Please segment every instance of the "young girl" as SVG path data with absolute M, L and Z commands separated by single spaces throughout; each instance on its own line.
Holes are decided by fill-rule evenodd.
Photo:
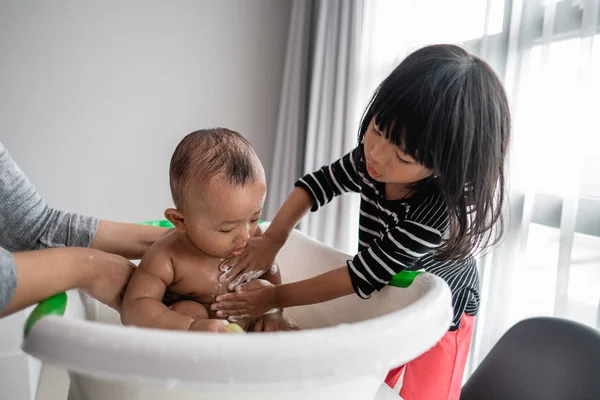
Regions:
M 474 253 L 497 240 L 502 233 L 501 212 L 504 189 L 504 162 L 510 135 L 510 114 L 505 92 L 497 76 L 484 61 L 453 45 L 436 45 L 423 48 L 408 56 L 380 85 L 369 104 L 360 127 L 358 147 L 337 161 L 301 178 L 265 233 L 249 242 L 246 255 L 226 272 L 232 277 L 246 268 L 267 270 L 293 228 L 308 211 L 315 211 L 338 195 L 348 192 L 361 192 L 359 251 L 344 267 L 307 280 L 273 287 L 256 280 L 237 288 L 237 293 L 220 296 L 212 307 L 222 316 L 249 314 L 257 316 L 271 309 L 316 303 L 355 293 L 366 300 L 375 290 L 381 290 L 396 273 L 405 270 L 423 270 L 442 277 L 451 288 L 454 316 L 450 330 L 434 348 L 417 359 L 390 373 L 385 381 L 393 388 L 402 376 L 401 396 L 406 400 L 458 399 L 475 316 L 479 305 L 478 278 Z

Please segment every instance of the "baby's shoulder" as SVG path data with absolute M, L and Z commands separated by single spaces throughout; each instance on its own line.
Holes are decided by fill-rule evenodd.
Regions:
M 141 273 L 151 275 L 159 278 L 168 285 L 174 280 L 174 267 L 169 244 L 161 239 L 152 245 L 145 253 L 139 263 L 136 273 Z
M 142 259 L 142 262 L 157 261 L 167 261 L 173 258 L 173 257 L 178 251 L 177 247 L 178 241 L 173 233 L 177 232 L 171 232 L 164 237 L 157 241 L 147 250 Z

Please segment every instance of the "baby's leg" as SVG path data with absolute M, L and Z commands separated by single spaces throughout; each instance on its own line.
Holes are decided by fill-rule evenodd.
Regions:
M 170 309 L 188 317 L 192 318 L 196 320 L 201 319 L 212 319 L 208 311 L 208 307 L 202 304 L 192 300 L 183 300 L 175 303 L 170 307 Z M 239 317 L 230 317 L 229 322 L 238 324 L 243 330 L 248 331 L 249 328 L 252 321 L 252 317 L 246 316 Z
M 254 318 L 250 316 L 246 315 L 245 315 L 234 317 L 232 316 L 228 318 L 227 317 L 228 322 L 237 324 L 238 325 L 245 331 L 249 331 L 251 327 L 254 320 Z
M 175 303 L 169 308 L 185 316 L 195 319 L 209 319 L 209 314 L 205 306 L 195 301 L 189 300 L 183 300 Z

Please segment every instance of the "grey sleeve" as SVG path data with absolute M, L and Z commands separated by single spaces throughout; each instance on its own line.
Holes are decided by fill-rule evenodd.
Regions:
M 98 219 L 60 211 L 52 208 L 47 204 L 24 174 L 17 166 L 0 142 L 0 311 L 7 305 L 14 292 L 17 281 L 16 266 L 11 252 L 30 250 L 52 247 L 88 247 L 95 235 L 98 224 Z
M 96 233 L 98 222 L 96 218 L 87 217 L 72 213 L 55 210 L 48 205 L 24 174 L 17 166 L 0 142 L 0 245 L 9 251 L 20 251 L 37 249 L 49 247 L 88 247 Z
M 12 254 L 0 246 L 0 312 L 4 309 L 9 302 L 16 288 L 17 279 L 16 274 L 16 266 Z

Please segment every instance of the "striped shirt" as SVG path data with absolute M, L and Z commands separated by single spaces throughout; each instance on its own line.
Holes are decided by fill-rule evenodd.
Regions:
M 312 196 L 313 204 L 311 211 L 315 211 L 329 202 L 336 196 L 349 192 L 358 192 L 361 196 L 359 224 L 359 252 L 347 264 L 355 292 L 362 298 L 369 298 L 372 293 L 385 287 L 394 275 L 404 270 L 424 270 L 440 277 L 447 282 L 451 290 L 454 315 L 450 330 L 458 329 L 462 314 L 476 315 L 479 307 L 479 282 L 475 259 L 471 258 L 464 261 L 439 261 L 436 257 L 449 228 L 447 208 L 440 192 L 436 189 L 427 190 L 416 194 L 407 199 L 385 200 L 385 185 L 372 179 L 362 168 L 357 168 L 355 153 L 361 149 L 357 148 L 337 161 L 303 177 L 295 185 L 304 189 Z M 362 156 L 359 162 L 364 163 Z

